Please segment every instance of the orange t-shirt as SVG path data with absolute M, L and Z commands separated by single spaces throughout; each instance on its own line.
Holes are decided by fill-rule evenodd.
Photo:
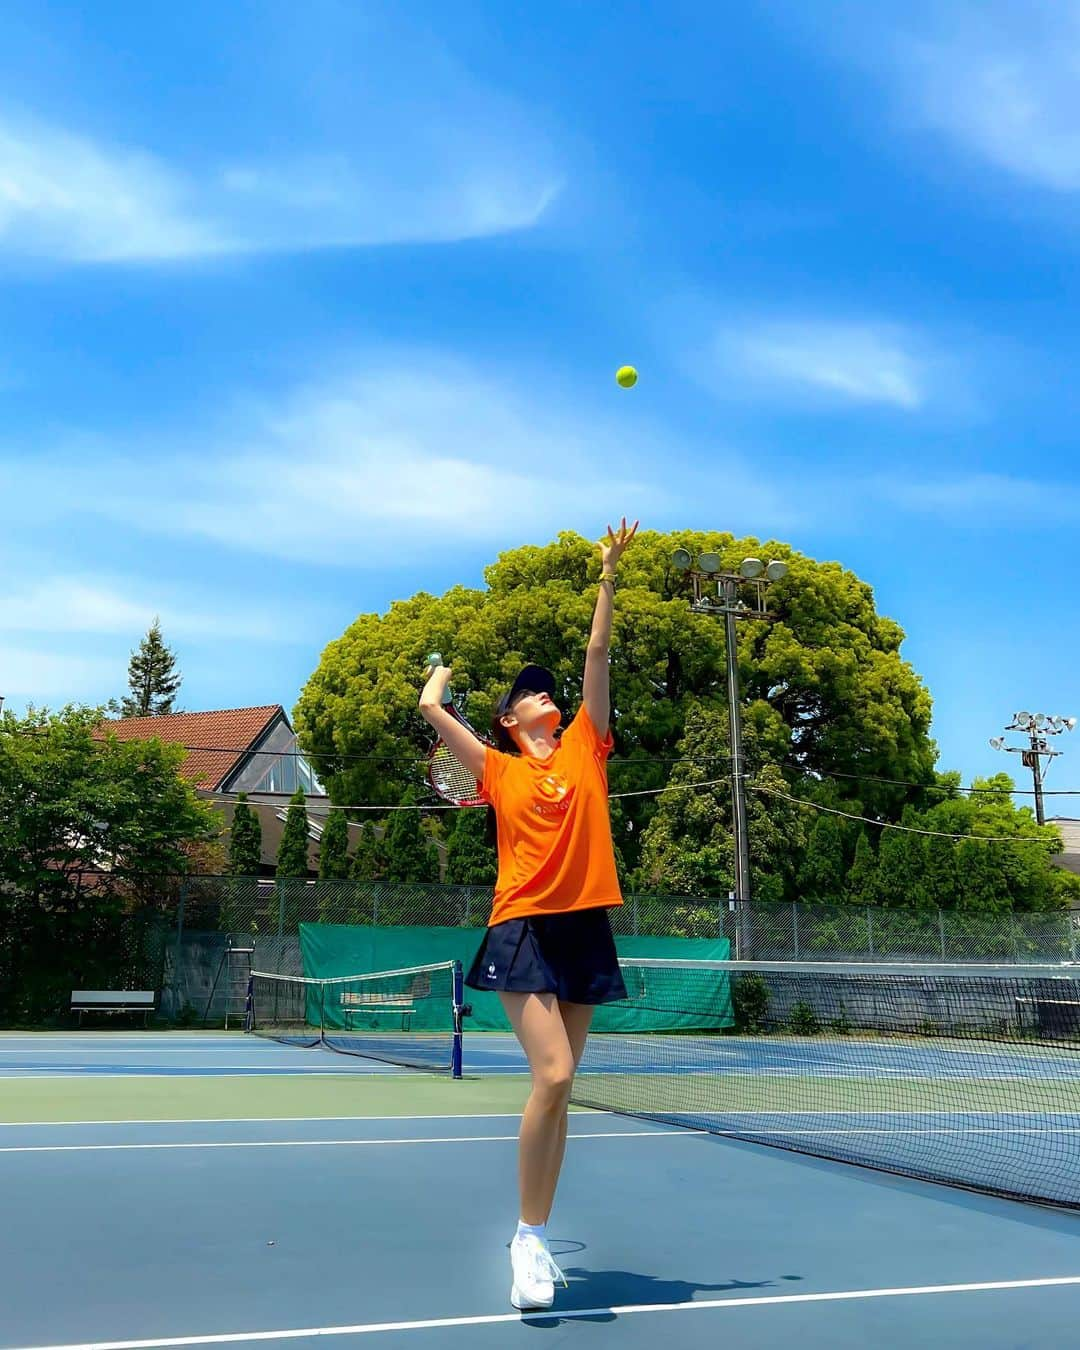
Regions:
M 583 705 L 548 758 L 509 755 L 489 747 L 486 751 L 481 796 L 494 807 L 498 821 L 498 873 L 490 925 L 509 919 L 622 905 L 622 898 L 617 877 L 609 813 L 606 762 L 614 743 L 610 733 L 602 738 Z

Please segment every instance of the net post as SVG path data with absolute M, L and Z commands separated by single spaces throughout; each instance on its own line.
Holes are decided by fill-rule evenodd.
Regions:
M 254 1024 L 254 974 L 249 973 L 245 1002 L 244 1029 L 245 1034 L 249 1033 L 253 1030 Z
M 453 1079 L 463 1078 L 463 1032 L 464 1000 L 463 968 L 460 962 L 454 961 L 452 972 L 452 1010 L 453 1024 L 451 1069 Z

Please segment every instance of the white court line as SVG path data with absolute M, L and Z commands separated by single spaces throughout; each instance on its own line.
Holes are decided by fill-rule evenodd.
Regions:
M 1080 1285 L 1080 1276 L 796 1294 L 754 1296 L 669 1303 L 615 1305 L 563 1311 L 556 1308 L 541 1311 L 306 1328 L 75 1343 L 63 1345 L 12 1347 L 12 1350 L 166 1350 L 173 1347 L 297 1339 L 308 1337 L 353 1335 L 506 1324 L 544 1319 L 571 1320 L 668 1312 L 716 1311 L 734 1308 L 849 1301 L 896 1297 L 909 1297 Z
M 29 1070 L 8 1074 L 0 1074 L 0 1081 L 37 1082 L 52 1082 L 76 1079 L 83 1082 L 128 1079 L 137 1081 L 163 1079 L 172 1081 L 235 1078 L 310 1078 L 314 1077 L 375 1078 L 392 1078 L 403 1083 L 413 1081 L 431 1082 L 430 1077 L 423 1071 L 412 1072 L 388 1067 L 370 1067 L 366 1064 L 353 1068 L 333 1069 L 327 1068 L 277 1069 L 251 1065 L 246 1073 L 234 1072 L 238 1066 L 228 1066 L 213 1073 L 194 1071 L 189 1073 L 177 1072 L 148 1073 L 131 1071 L 58 1073 L 49 1071 L 34 1072 Z M 481 1072 L 466 1065 L 465 1078 L 504 1076 L 528 1077 L 528 1068 Z
M 411 1081 L 415 1078 L 425 1081 L 429 1081 L 423 1074 L 417 1075 L 385 1068 L 323 1068 L 315 1065 L 305 1069 L 276 1069 L 264 1065 L 252 1066 L 226 1066 L 212 1075 L 213 1079 L 231 1077 L 265 1077 L 300 1078 L 317 1076 L 368 1077 L 400 1077 L 402 1082 Z M 0 1081 L 10 1080 L 24 1082 L 42 1081 L 49 1082 L 72 1079 L 96 1081 L 120 1078 L 140 1080 L 167 1079 L 175 1082 L 187 1078 L 195 1080 L 211 1076 L 204 1073 L 195 1072 L 188 1074 L 173 1072 L 152 1073 L 134 1072 L 85 1072 L 59 1073 L 48 1071 L 36 1073 L 26 1070 L 20 1072 L 0 1075 Z M 253 1071 L 242 1074 L 230 1074 L 231 1070 L 246 1067 Z
M 75 1126 L 133 1126 L 167 1124 L 247 1124 L 324 1123 L 385 1121 L 521 1119 L 519 1111 L 500 1113 L 470 1113 L 360 1116 L 354 1115 L 294 1117 L 246 1117 L 115 1119 L 71 1121 L 0 1121 L 0 1130 L 12 1128 L 45 1128 Z M 579 1109 L 571 1114 L 578 1118 L 586 1117 L 596 1119 L 607 1113 Z
M 189 1067 L 191 1071 L 207 1071 L 212 1068 L 216 1074 L 231 1069 L 258 1069 L 265 1072 L 279 1071 L 286 1072 L 339 1072 L 338 1060 L 308 1060 L 306 1069 L 298 1069 L 296 1065 L 303 1065 L 305 1061 L 273 1057 L 260 1062 L 248 1062 L 244 1061 L 217 1063 L 208 1060 L 202 1063 L 193 1060 Z M 0 1062 L 4 1062 L 4 1066 L 17 1074 L 36 1072 L 48 1074 L 54 1072 L 50 1066 L 42 1065 L 39 1069 L 32 1063 L 22 1065 L 12 1062 L 5 1062 L 6 1057 L 0 1052 Z M 119 1063 L 131 1063 L 131 1071 L 139 1070 L 139 1062 L 128 1056 L 112 1055 L 112 1059 Z M 179 1066 L 174 1070 L 168 1072 L 175 1077 L 184 1072 L 185 1066 Z M 84 1068 L 79 1062 L 62 1066 L 73 1070 Z M 88 1061 L 84 1070 L 92 1071 L 93 1065 Z M 364 1058 L 355 1055 L 355 1059 Z
M 0 1041 L 0 1054 L 15 1055 L 54 1054 L 66 1054 L 80 1056 L 91 1054 L 113 1054 L 122 1053 L 126 1055 L 141 1054 L 156 1055 L 164 1053 L 187 1054 L 193 1056 L 205 1054 L 234 1054 L 240 1045 L 188 1046 L 173 1045 L 154 1047 L 139 1046 L 129 1043 L 122 1046 L 88 1046 L 76 1045 L 67 1047 L 56 1045 L 39 1047 L 11 1048 Z M 309 1047 L 280 1045 L 267 1048 L 267 1057 L 284 1057 L 288 1055 L 309 1053 Z M 253 1048 L 249 1044 L 243 1048 L 244 1054 Z
M 41 1145 L 18 1145 L 0 1146 L 0 1154 L 121 1151 L 186 1150 L 211 1150 L 222 1149 L 348 1147 L 493 1142 L 517 1142 L 519 1137 L 517 1133 L 500 1136 L 469 1135 L 465 1136 L 402 1138 L 230 1141 L 214 1141 Z M 652 1138 L 665 1139 L 709 1138 L 703 1131 L 646 1129 L 568 1134 L 568 1139 Z
M 880 1135 L 888 1137 L 907 1135 L 922 1137 L 928 1135 L 966 1135 L 970 1134 L 1011 1135 L 1047 1135 L 1080 1134 L 1080 1128 L 1071 1126 L 1054 1128 L 1018 1127 L 961 1126 L 949 1129 L 938 1127 L 927 1127 L 915 1129 L 886 1128 L 800 1129 L 764 1129 L 747 1128 L 747 1136 L 754 1137 L 769 1135 L 782 1138 L 797 1137 L 831 1137 L 841 1135 Z

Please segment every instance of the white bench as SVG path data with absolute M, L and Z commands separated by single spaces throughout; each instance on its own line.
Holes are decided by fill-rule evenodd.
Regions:
M 71 993 L 71 1010 L 79 1013 L 79 1024 L 82 1024 L 83 1014 L 90 1011 L 110 1014 L 132 1012 L 143 1012 L 146 1025 L 150 1015 L 155 1010 L 155 991 L 138 991 L 78 990 Z
M 352 1029 L 353 1025 L 351 1020 L 356 1014 L 382 1012 L 400 1013 L 402 1017 L 402 1031 L 408 1031 L 410 1018 L 416 1010 L 411 995 L 407 993 L 378 994 L 346 991 L 341 994 L 341 1005 L 346 1029 Z

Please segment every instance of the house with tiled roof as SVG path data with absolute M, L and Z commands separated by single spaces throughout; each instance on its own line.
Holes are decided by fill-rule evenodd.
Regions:
M 297 737 L 281 704 L 255 707 L 110 720 L 101 729 L 123 741 L 154 739 L 186 748 L 187 754 L 180 771 L 201 796 L 212 801 L 227 825 L 231 825 L 234 793 L 244 792 L 258 813 L 262 834 L 262 871 L 269 876 L 273 871 L 290 797 L 299 786 L 306 794 L 310 870 L 317 871 L 318 849 L 331 801 L 298 745 Z

